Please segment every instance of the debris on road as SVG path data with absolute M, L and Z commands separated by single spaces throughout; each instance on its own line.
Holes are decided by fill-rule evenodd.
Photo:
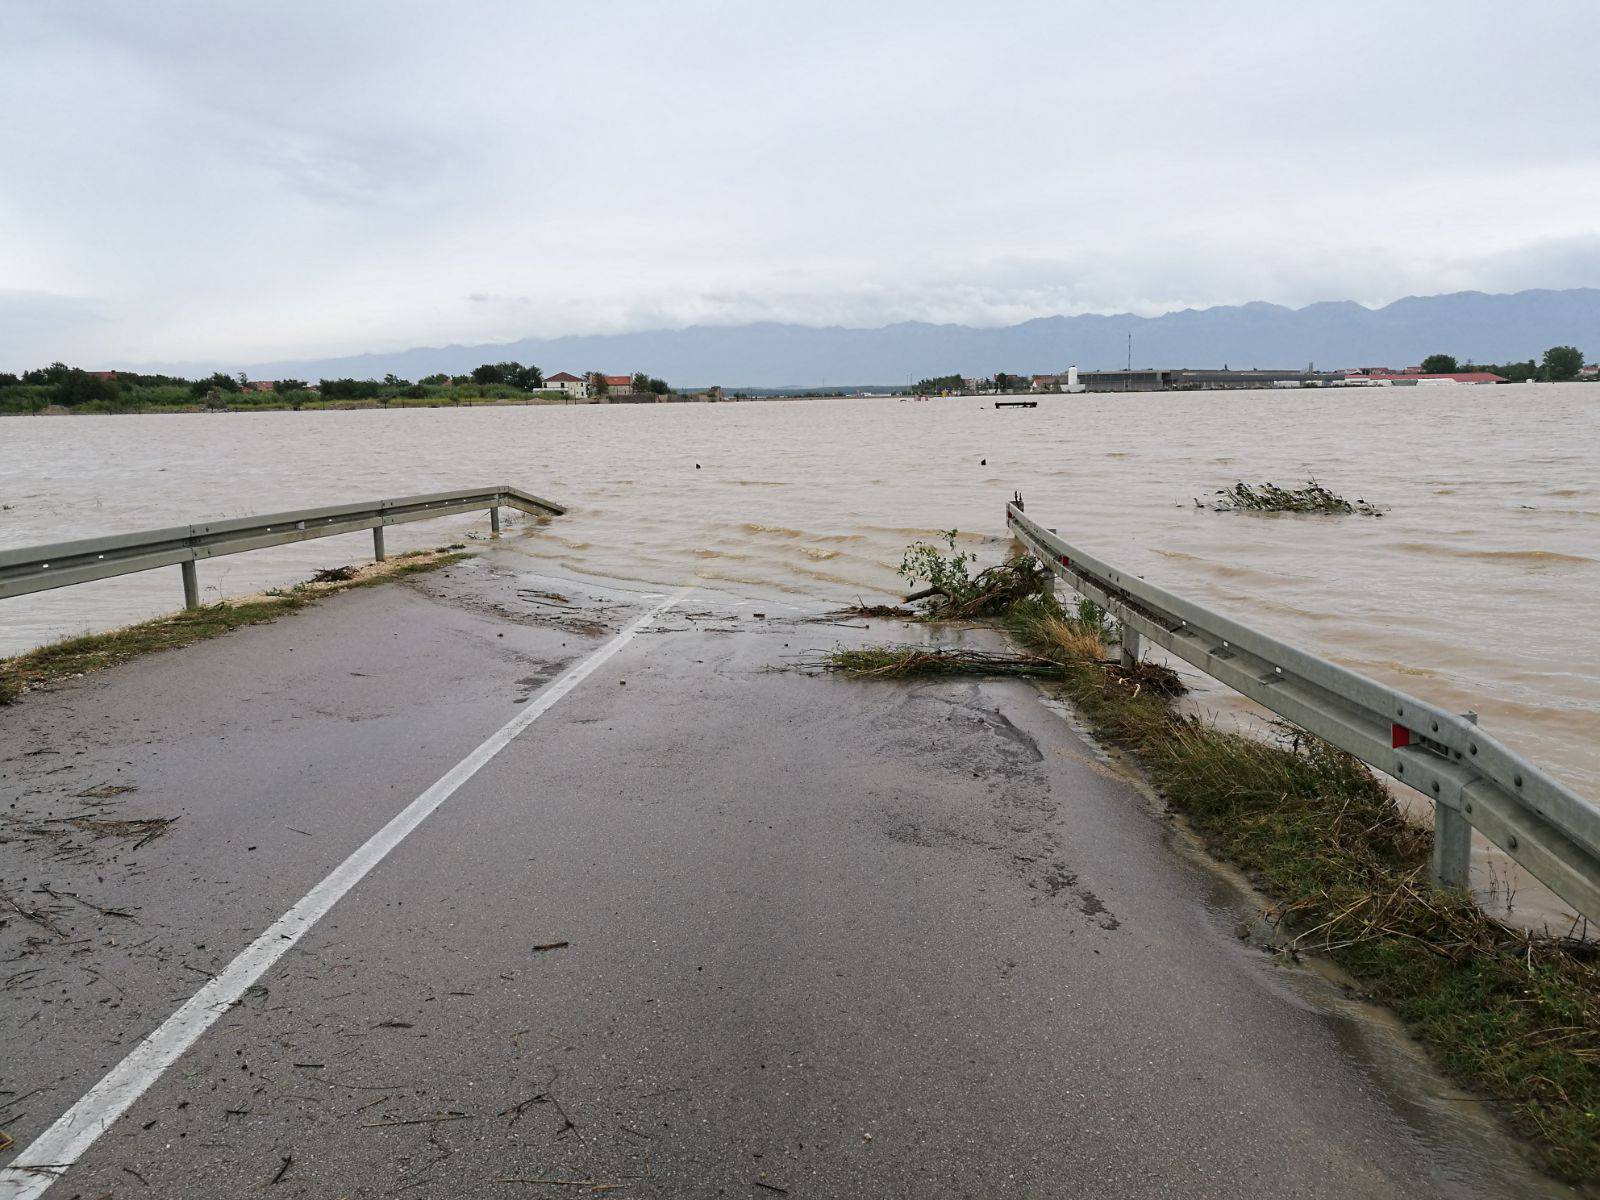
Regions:
M 859 678 L 885 678 L 924 675 L 952 675 L 1062 677 L 1067 669 L 1061 664 L 1045 657 L 950 648 L 914 646 L 888 646 L 863 648 L 838 648 L 821 656 L 804 660 L 803 665 L 842 673 Z
M 165 835 L 178 818 L 111 818 L 79 817 L 70 819 L 68 823 L 97 837 L 113 837 L 136 839 L 135 850 L 146 844 Z
M 137 790 L 136 785 L 105 784 L 75 793 L 78 798 L 99 799 L 105 799 Z
M 345 582 L 355 578 L 359 571 L 359 567 L 352 564 L 317 571 L 311 578 L 311 582 L 316 583 Z
M 471 1119 L 472 1114 L 468 1114 L 461 1112 L 452 1111 L 427 1117 L 385 1121 L 363 1124 L 361 1128 L 377 1128 L 442 1123 L 465 1119 Z

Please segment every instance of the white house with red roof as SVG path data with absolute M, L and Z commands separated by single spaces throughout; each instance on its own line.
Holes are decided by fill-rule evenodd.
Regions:
M 542 390 L 562 392 L 569 399 L 585 399 L 588 395 L 588 386 L 586 380 L 570 373 L 564 371 L 545 378 Z

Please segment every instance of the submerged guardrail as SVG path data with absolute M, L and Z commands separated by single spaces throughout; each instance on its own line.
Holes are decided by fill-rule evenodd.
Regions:
M 1020 496 L 1007 506 L 1007 524 L 1019 541 L 1075 591 L 1099 604 L 1120 624 L 1125 660 L 1137 659 L 1141 636 L 1298 726 L 1313 733 L 1425 796 L 1434 803 L 1434 878 L 1445 887 L 1467 887 L 1471 828 L 1480 832 L 1585 917 L 1600 923 L 1600 809 L 1481 730 L 1473 714 L 1455 714 L 1286 644 L 1097 559 L 1026 516 Z
M 0 599 L 173 565 L 181 568 L 186 608 L 200 606 L 196 561 L 272 546 L 372 529 L 375 558 L 385 559 L 384 530 L 386 526 L 487 509 L 493 532 L 500 528 L 499 508 L 508 507 L 535 514 L 562 515 L 566 508 L 508 485 L 502 485 L 278 513 L 0 551 Z

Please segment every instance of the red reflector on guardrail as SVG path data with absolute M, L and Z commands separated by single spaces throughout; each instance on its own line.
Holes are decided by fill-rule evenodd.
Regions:
M 1067 555 L 1060 555 L 1060 561 L 1061 565 L 1068 567 L 1072 566 L 1070 559 Z
M 1411 731 L 1403 725 L 1397 724 L 1391 724 L 1391 748 L 1402 748 L 1411 745 Z

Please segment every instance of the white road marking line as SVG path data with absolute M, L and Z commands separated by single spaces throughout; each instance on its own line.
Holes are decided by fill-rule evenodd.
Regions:
M 694 588 L 686 585 L 622 629 L 611 641 L 554 680 L 502 727 L 392 819 L 242 951 L 229 965 L 159 1026 L 0 1173 L 0 1200 L 33 1200 L 44 1193 L 125 1111 L 299 939 L 436 809 L 514 739 Z

